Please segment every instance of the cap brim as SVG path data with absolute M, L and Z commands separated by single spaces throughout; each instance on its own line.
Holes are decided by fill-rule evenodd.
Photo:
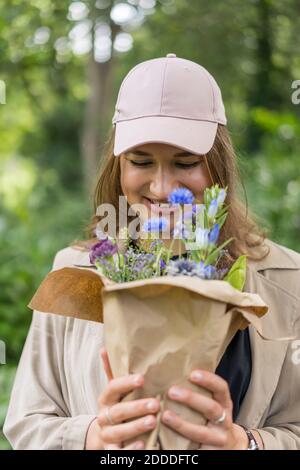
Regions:
M 118 156 L 123 153 L 136 146 L 148 143 L 162 143 L 172 145 L 191 152 L 202 155 L 207 153 L 212 147 L 215 139 L 218 123 L 209 121 L 192 120 L 188 119 L 160 116 L 150 116 L 124 121 L 116 122 L 114 150 L 114 155 Z

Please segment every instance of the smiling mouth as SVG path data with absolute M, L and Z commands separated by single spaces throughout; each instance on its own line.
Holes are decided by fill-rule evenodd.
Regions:
M 152 199 L 146 197 L 144 198 L 148 201 L 153 205 L 154 205 L 158 207 L 162 207 L 169 208 L 171 207 L 169 203 L 167 202 L 162 202 L 156 201 Z
M 159 210 L 159 211 L 176 212 L 178 209 L 178 207 L 167 202 L 159 202 L 149 198 L 145 197 L 143 197 L 146 201 L 147 202 L 147 206 L 154 210 L 154 211 Z

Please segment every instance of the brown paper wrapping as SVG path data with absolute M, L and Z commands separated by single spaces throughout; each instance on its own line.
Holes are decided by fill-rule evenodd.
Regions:
M 186 406 L 167 398 L 167 391 L 171 385 L 177 384 L 199 392 L 200 388 L 188 380 L 191 370 L 198 368 L 214 372 L 223 354 L 237 330 L 244 328 L 251 324 L 263 337 L 260 318 L 269 310 L 259 295 L 237 291 L 225 281 L 208 281 L 186 276 L 166 276 L 124 283 L 115 283 L 101 276 L 99 272 L 91 268 L 74 267 L 61 269 L 50 273 L 41 284 L 28 306 L 39 311 L 59 314 L 93 321 L 104 322 L 104 339 L 114 377 L 137 373 L 143 374 L 145 379 L 144 386 L 126 395 L 122 400 L 126 401 L 149 397 L 156 397 L 160 399 L 161 407 L 156 428 L 140 436 L 146 443 L 146 450 L 168 449 L 193 450 L 200 446 L 165 426 L 160 420 L 160 416 L 164 409 L 172 410 L 184 419 L 195 424 L 206 424 L 204 417 Z M 136 438 L 126 441 L 124 445 L 134 441 Z M 201 389 L 202 393 L 209 394 L 207 390 Z

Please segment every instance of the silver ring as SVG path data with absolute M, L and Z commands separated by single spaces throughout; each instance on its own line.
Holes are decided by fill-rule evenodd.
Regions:
M 113 424 L 115 424 L 111 417 L 110 413 L 109 412 L 110 408 L 111 408 L 110 406 L 106 406 L 105 409 L 105 416 L 107 424 L 115 425 Z
M 217 420 L 213 421 L 213 424 L 220 424 L 224 422 L 226 417 L 226 412 L 224 409 L 222 414 Z

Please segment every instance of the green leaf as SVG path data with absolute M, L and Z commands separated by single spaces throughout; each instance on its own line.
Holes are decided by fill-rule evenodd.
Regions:
M 217 222 L 219 225 L 219 229 L 221 229 L 226 219 L 228 214 L 226 213 L 224 214 L 219 218 L 218 217 Z
M 216 260 L 220 251 L 226 246 L 233 240 L 234 240 L 234 237 L 232 237 L 224 242 L 224 243 L 214 249 L 208 256 L 205 261 L 205 265 L 213 264 Z
M 228 282 L 236 289 L 242 291 L 245 284 L 246 278 L 247 255 L 241 255 L 235 262 L 228 273 L 223 279 L 223 280 Z

